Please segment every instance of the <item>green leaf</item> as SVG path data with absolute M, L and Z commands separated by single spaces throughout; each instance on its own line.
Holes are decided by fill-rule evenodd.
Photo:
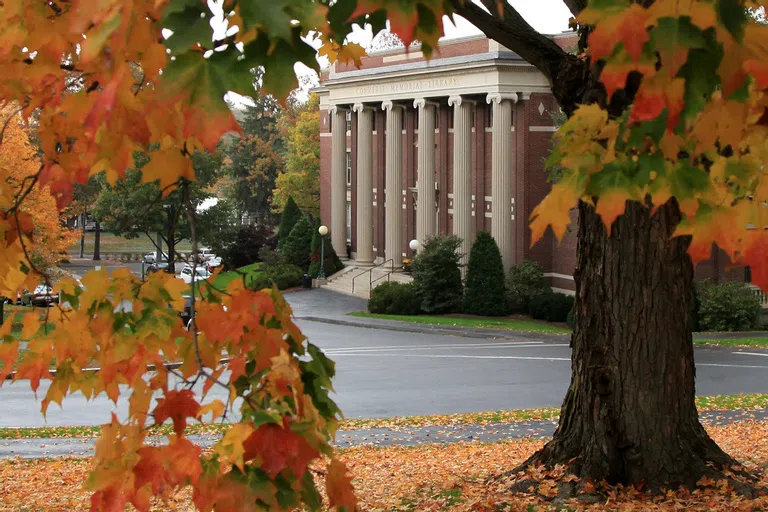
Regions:
M 301 27 L 292 27 L 290 41 L 282 39 L 276 40 L 271 40 L 266 33 L 259 33 L 258 37 L 244 46 L 244 57 L 242 64 L 250 68 L 263 67 L 265 71 L 263 85 L 263 90 L 274 95 L 278 98 L 284 98 L 298 85 L 294 69 L 295 63 L 300 62 L 313 69 L 318 69 L 318 64 L 316 58 L 316 50 L 311 46 L 301 39 Z
M 670 193 L 679 200 L 693 197 L 695 193 L 707 190 L 711 184 L 708 173 L 697 167 L 692 166 L 684 161 L 678 161 L 675 167 L 667 177 L 667 181 L 670 187 Z
M 244 95 L 253 94 L 253 76 L 247 66 L 237 58 L 239 53 L 235 47 L 230 47 L 225 50 L 214 52 L 209 58 L 205 58 L 201 52 L 187 52 L 177 56 L 169 65 L 163 74 L 163 79 L 170 91 L 177 91 L 183 88 L 189 88 L 190 102 L 201 102 L 202 104 L 217 105 L 221 108 L 226 108 L 223 98 L 228 91 L 233 91 Z
M 685 78 L 684 108 L 680 118 L 689 123 L 703 110 L 712 94 L 720 84 L 717 71 L 723 56 L 722 46 L 715 40 L 714 31 L 710 29 L 705 32 L 707 43 L 705 47 L 691 50 L 686 63 L 681 69 L 678 76 Z
M 301 490 L 302 502 L 312 511 L 320 510 L 322 506 L 322 500 L 314 484 L 314 480 L 311 473 L 306 471 L 302 479 L 302 485 Z
M 173 4 L 177 4 L 174 8 L 170 7 L 162 22 L 163 27 L 172 30 L 173 34 L 164 41 L 165 46 L 175 53 L 182 53 L 197 43 L 201 43 L 203 46 L 211 44 L 213 31 L 210 25 L 210 11 L 204 8 L 204 4 L 198 1 L 182 0 Z
M 743 38 L 745 26 L 747 19 L 747 12 L 743 1 L 739 0 L 718 0 L 716 8 L 719 21 L 731 34 L 737 42 L 741 42 Z
M 590 196 L 599 197 L 607 191 L 616 189 L 629 191 L 635 188 L 633 179 L 629 175 L 633 166 L 627 163 L 613 162 L 604 166 L 602 170 L 591 177 L 587 186 L 586 195 Z
M 289 15 L 286 9 L 289 4 L 282 0 L 274 0 L 260 1 L 247 0 L 238 2 L 239 12 L 246 29 L 254 27 L 260 27 L 266 30 L 273 36 L 284 39 L 290 39 L 291 33 L 291 21 L 293 17 Z

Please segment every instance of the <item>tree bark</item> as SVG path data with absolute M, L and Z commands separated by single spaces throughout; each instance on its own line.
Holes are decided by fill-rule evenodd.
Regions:
M 79 258 L 83 259 L 85 251 L 85 240 L 86 234 L 85 227 L 87 214 L 83 212 L 80 216 L 81 230 L 81 234 L 79 252 Z
M 708 462 L 718 467 L 736 463 L 709 438 L 699 421 L 694 399 L 695 366 L 688 305 L 692 299 L 693 267 L 687 253 L 688 237 L 670 238 L 681 217 L 677 203 L 672 199 L 652 216 L 649 209 L 636 202 L 628 202 L 626 213 L 617 219 L 609 236 L 594 208 L 584 203 L 579 205 L 578 264 L 575 276 L 576 290 L 575 330 L 572 339 L 572 369 L 571 382 L 562 407 L 559 425 L 552 440 L 525 464 L 542 463 L 547 466 L 566 463 L 577 476 L 599 482 L 630 484 L 644 483 L 648 489 L 675 488 L 681 484 L 693 488 L 701 476 L 714 473 Z
M 101 230 L 99 221 L 95 221 L 94 244 L 94 248 L 93 261 L 97 261 L 101 259 L 100 254 L 100 236 Z

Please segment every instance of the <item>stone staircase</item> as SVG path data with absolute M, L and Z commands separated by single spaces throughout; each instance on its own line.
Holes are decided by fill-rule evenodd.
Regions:
M 412 277 L 401 272 L 392 272 L 382 267 L 358 267 L 352 262 L 346 268 L 338 272 L 329 278 L 321 287 L 344 294 L 369 299 L 371 290 L 370 282 L 373 281 L 373 288 L 388 281 L 408 283 L 412 281 Z M 353 290 L 353 278 L 354 280 L 354 293 Z M 370 278 L 367 272 L 370 270 Z

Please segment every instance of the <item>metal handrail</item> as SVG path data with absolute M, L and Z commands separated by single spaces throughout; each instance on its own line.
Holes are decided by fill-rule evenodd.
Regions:
M 367 272 L 369 275 L 369 285 L 371 284 L 372 272 L 374 269 L 387 264 L 387 263 L 392 262 L 393 264 L 394 260 L 393 259 L 389 259 L 378 265 L 373 266 L 370 268 L 353 277 L 352 282 L 352 292 L 354 295 L 355 285 L 355 280 L 359 277 L 364 276 Z

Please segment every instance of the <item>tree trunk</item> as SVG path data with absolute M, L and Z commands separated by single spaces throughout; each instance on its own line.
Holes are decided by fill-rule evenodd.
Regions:
M 168 238 L 167 242 L 168 246 L 168 272 L 176 274 L 175 273 L 175 217 L 171 216 L 170 220 Z
M 101 259 L 100 254 L 100 236 L 101 230 L 99 221 L 95 221 L 94 244 L 94 249 L 93 260 L 97 261 Z
M 617 218 L 610 238 L 593 207 L 580 202 L 579 215 L 575 329 L 572 338 L 572 378 L 562 407 L 559 425 L 553 439 L 525 464 L 567 464 L 576 475 L 597 482 L 631 484 L 644 483 L 648 489 L 673 488 L 682 485 L 693 487 L 701 476 L 714 473 L 708 462 L 718 467 L 735 463 L 709 437 L 699 421 L 694 399 L 695 366 L 688 305 L 692 298 L 693 268 L 686 251 L 689 241 L 687 237 L 669 238 L 681 218 L 677 204 L 673 199 L 651 216 L 650 210 L 635 202 L 628 203 L 626 213 Z
M 85 231 L 86 217 L 87 217 L 85 213 L 82 213 L 80 217 L 81 227 L 81 233 L 79 253 L 79 258 L 84 259 L 85 245 L 86 229 Z

